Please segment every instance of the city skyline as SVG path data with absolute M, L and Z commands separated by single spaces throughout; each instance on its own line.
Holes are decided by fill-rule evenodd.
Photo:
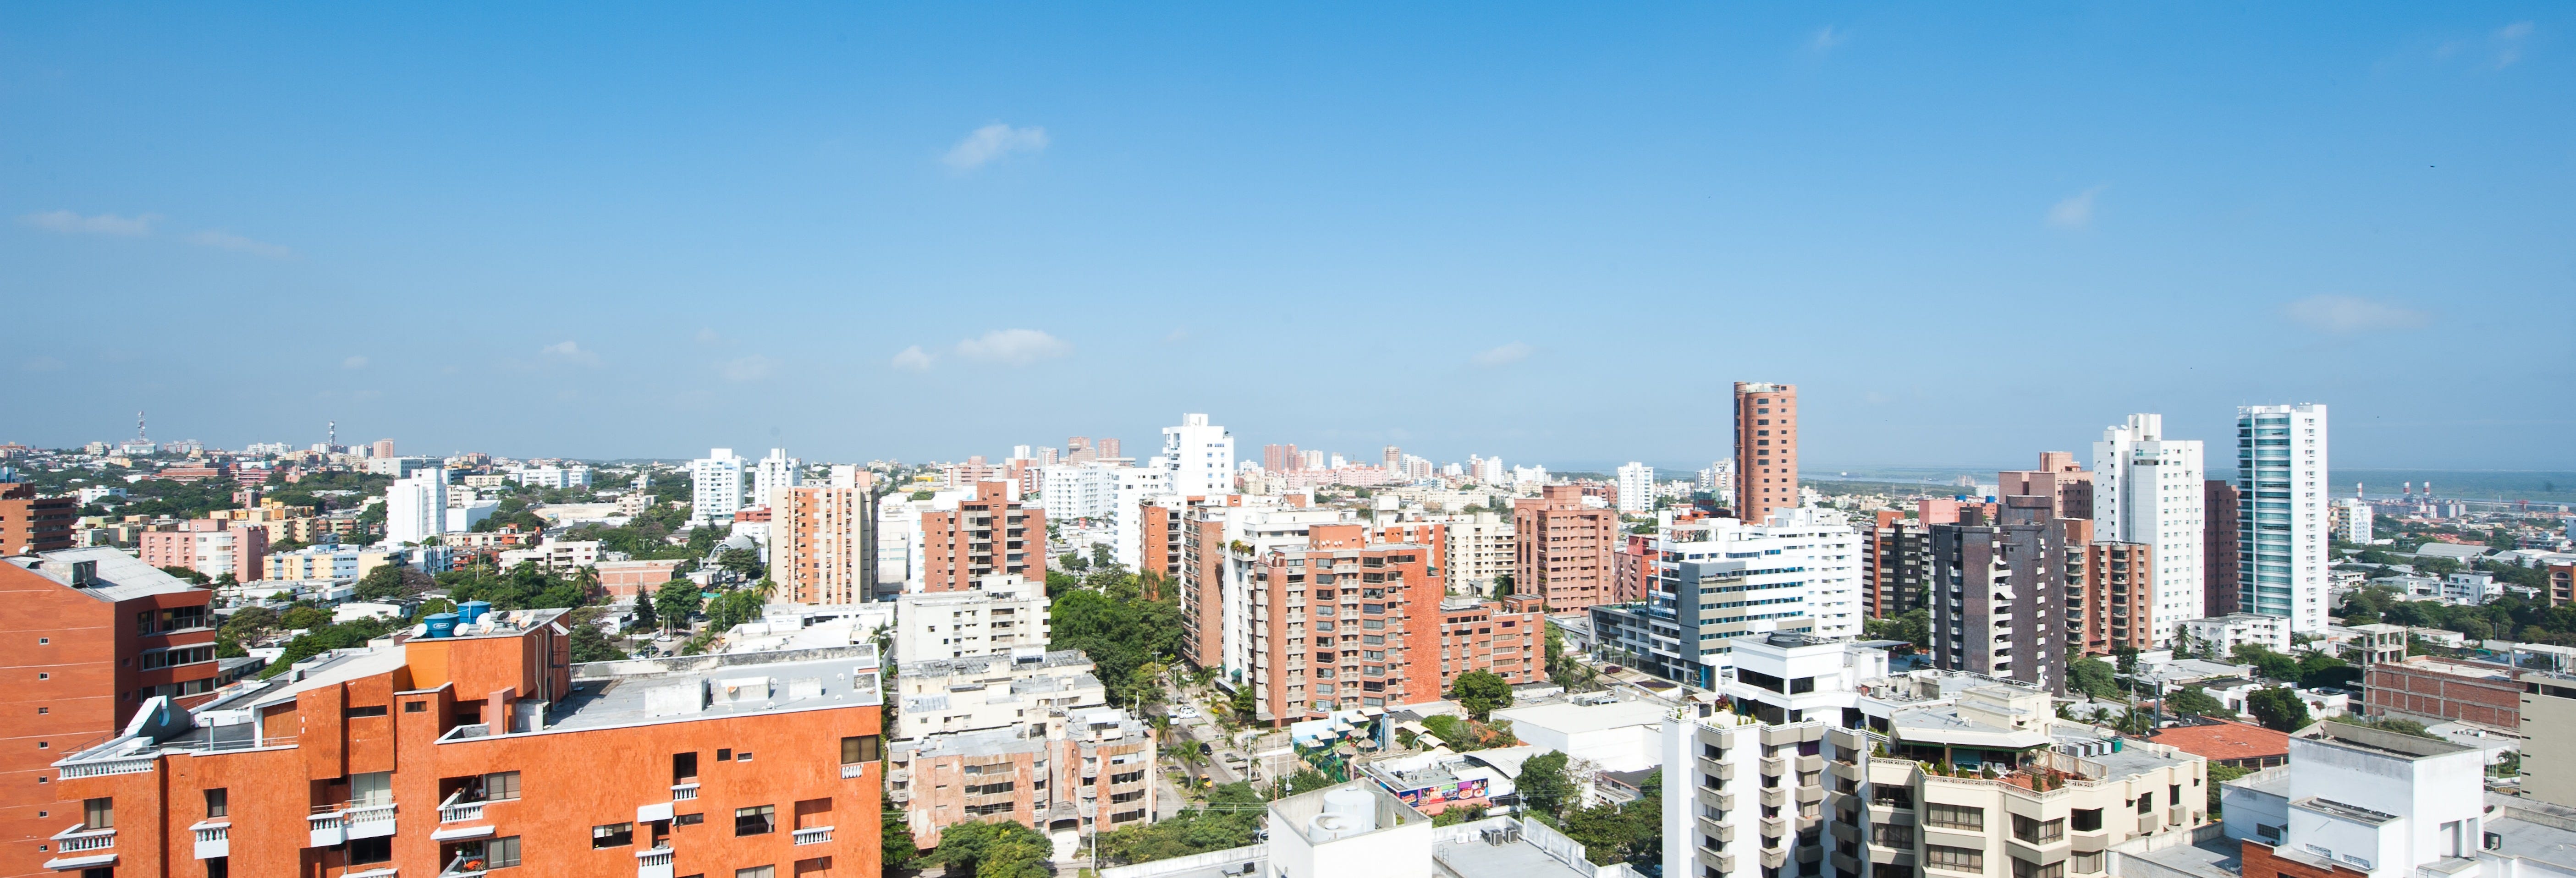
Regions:
M 2568 468 L 2564 265 L 2570 117 L 2551 111 L 2576 89 L 2552 19 L 2502 5 L 2356 11 L 2319 34 L 2294 9 L 2033 10 L 2003 27 L 1945 10 L 1876 6 L 1831 11 L 1634 10 L 1570 22 L 1503 9 L 1471 21 L 1401 9 L 1296 21 L 1207 9 L 1118 17 L 1063 10 L 785 10 L 761 19 L 677 13 L 603 28 L 588 14 L 530 9 L 501 29 L 389 11 L 33 9 L 11 21 L 0 217 L 1 289 L 17 302 L 113 303 L 114 327 L 28 336 L 0 366 L 16 379 L 14 441 L 56 446 L 119 436 L 131 411 L 154 411 L 158 434 L 227 444 L 301 437 L 328 420 L 426 448 L 607 458 L 688 456 L 708 447 L 788 446 L 817 459 L 956 457 L 1111 425 L 1137 443 L 1177 411 L 1211 411 L 1245 439 L 1369 450 L 1393 442 L 1438 458 L 1684 462 L 1723 456 L 1727 380 L 1797 382 L 1810 409 L 1805 454 L 1819 466 L 1997 464 L 2079 444 L 2131 412 L 2162 412 L 2177 434 L 2222 441 L 2238 406 L 2327 401 L 2340 410 L 2339 457 L 2355 467 Z M 216 384 L 203 371 L 255 348 L 266 378 Z M 1667 358 L 1719 376 L 1707 388 L 1639 378 Z M 2053 318 L 2059 330 L 2021 356 L 2006 325 Z M 1265 361 L 1202 367 L 1265 350 L 1295 378 L 1253 381 Z M 1378 381 L 1398 333 L 1408 382 Z M 2461 350 L 2499 381 L 2442 367 Z M 441 393 L 472 396 L 471 410 L 419 404 Z

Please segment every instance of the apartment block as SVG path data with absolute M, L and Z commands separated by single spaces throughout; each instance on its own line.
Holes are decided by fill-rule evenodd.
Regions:
M 712 526 L 730 522 L 734 513 L 745 506 L 743 483 L 746 461 L 728 448 L 712 448 L 708 457 L 692 460 L 688 468 L 692 484 L 691 519 L 703 526 Z
M 1830 638 L 1849 638 L 1860 634 L 1860 538 L 1838 514 L 1813 508 L 1793 508 L 1775 516 L 1772 524 L 1755 526 L 1738 519 L 1714 518 L 1676 523 L 1660 552 L 1654 592 L 1643 602 L 1591 607 L 1590 618 L 1598 643 L 1622 657 L 1622 663 L 1672 681 L 1713 689 L 1731 665 L 1732 638 L 1776 632 L 1795 632 Z
M 1487 593 L 1500 577 L 1513 574 L 1515 565 L 1515 526 L 1494 512 L 1474 512 L 1434 518 L 1445 526 L 1448 538 L 1449 580 L 1451 587 L 1480 594 Z
M 2156 561 L 2151 544 L 2120 542 L 2069 543 L 2067 550 L 2080 564 L 2065 589 L 2069 597 L 2067 615 L 2074 640 L 2085 655 L 2111 655 L 2123 647 L 2152 650 L 2160 633 L 2170 636 L 2170 626 L 2160 624 L 2153 601 Z
M 2034 496 L 2052 499 L 2051 516 L 2055 518 L 2090 518 L 2093 504 L 2093 474 L 2077 464 L 2071 452 L 2050 451 L 2041 453 L 2038 469 L 2022 471 L 2004 471 L 1999 473 L 1998 496 Z
M 346 580 L 354 582 L 380 566 L 405 563 L 408 555 L 405 551 L 375 547 L 326 545 L 269 554 L 263 559 L 264 578 L 280 580 Z
M 1121 709 L 1096 707 L 1068 711 L 1063 722 L 942 734 L 894 743 L 888 755 L 889 774 L 900 775 L 889 794 L 906 813 L 918 846 L 935 848 L 945 828 L 961 822 L 1011 819 L 1043 832 L 1104 832 L 1149 821 L 1156 805 L 1152 771 L 1157 751 L 1151 729 Z
M 2202 566 L 2188 561 L 2203 557 L 2204 521 L 2203 445 L 2199 440 L 2177 440 L 2164 436 L 2160 414 L 2134 414 L 2122 424 L 2106 428 L 2103 439 L 2094 443 L 2094 536 L 2095 540 L 2150 544 L 2159 563 L 2150 604 L 2164 629 L 2155 633 L 2159 645 L 2171 638 L 2170 624 L 2207 614 Z
M 1337 710 L 1415 703 L 1439 698 L 1445 691 L 1435 657 L 1443 636 L 1441 605 L 1446 594 L 1439 556 L 1446 542 L 1437 524 L 1379 529 L 1356 523 L 1311 524 L 1305 543 L 1242 554 L 1247 631 L 1240 685 L 1251 687 L 1259 722 L 1279 724 L 1328 716 Z
M 934 508 L 921 514 L 923 590 L 933 592 L 966 590 L 976 578 L 996 574 L 1015 574 L 1043 580 L 1046 562 L 1046 518 L 1043 510 L 1027 507 L 1012 498 L 1006 482 L 979 482 L 973 498 L 957 502 L 954 509 Z
M 1474 671 L 1488 671 L 1515 685 L 1546 680 L 1544 644 L 1544 612 L 1536 597 L 1515 595 L 1491 602 L 1471 597 L 1446 597 L 1439 603 L 1440 691 L 1446 693 L 1459 675 Z
M 778 486 L 771 493 L 772 506 L 770 574 L 786 600 L 810 604 L 850 604 L 874 600 L 876 593 L 876 494 L 872 472 L 842 466 L 831 484 Z
M 0 555 L 21 555 L 69 549 L 73 548 L 73 526 L 80 507 L 76 498 L 68 496 L 39 497 L 31 483 L 0 483 Z
M 888 731 L 892 737 L 909 740 L 941 734 L 1037 724 L 1060 726 L 1074 709 L 1106 705 L 1105 689 L 1090 658 L 1079 650 L 1046 651 L 1018 649 L 1011 652 L 946 659 L 901 660 L 901 673 L 897 678 L 900 727 Z
M 1225 427 L 1211 424 L 1207 414 L 1183 414 L 1182 425 L 1163 428 L 1164 447 L 1161 459 L 1169 474 L 1164 489 L 1177 494 L 1211 496 L 1235 493 L 1235 440 Z
M 2056 498 L 2044 496 L 2003 497 L 1999 522 L 1932 525 L 1932 580 L 1939 584 L 1931 597 L 1934 663 L 1940 668 L 2004 678 L 2053 691 L 2064 691 L 2066 619 L 2063 613 L 2069 550 L 2065 530 L 2052 515 Z
M 906 664 L 927 659 L 952 658 L 1027 650 L 1043 651 L 1048 641 L 1048 600 L 1043 579 L 1033 580 L 1017 574 L 995 574 L 976 578 L 967 590 L 902 595 L 898 599 L 895 657 Z
M 154 697 L 196 705 L 210 696 L 218 676 L 210 591 L 193 586 L 121 552 L 106 548 L 86 548 L 10 557 L 0 564 L 0 637 L 8 646 L 7 722 L 0 759 L 0 875 L 45 875 L 53 837 L 82 812 L 78 803 L 58 800 L 51 763 L 69 749 L 113 735 Z
M 242 582 L 264 579 L 264 567 L 269 535 L 267 529 L 213 519 L 196 519 L 180 522 L 177 530 L 144 532 L 139 537 L 141 559 L 155 568 L 178 567 L 190 569 L 211 579 L 229 575 Z
M 1735 494 L 1738 517 L 1755 524 L 1766 523 L 1774 512 L 1798 506 L 1798 418 L 1796 385 L 1737 381 L 1734 386 L 1735 452 Z
M 2321 633 L 2327 625 L 2329 547 L 2328 412 L 2324 404 L 2240 406 L 2237 420 L 2240 551 L 2240 606 L 2244 611 L 2289 617 L 2294 633 Z
M 1863 545 L 1864 588 L 1863 595 L 1864 610 L 1870 618 L 1890 618 L 1923 606 L 1930 572 L 1931 530 L 1919 519 L 1905 519 L 1901 513 L 1890 510 L 1876 513 L 1874 527 Z
M 2204 481 L 2204 523 L 2202 565 L 2206 594 L 2203 612 L 2209 616 L 2240 612 L 2242 599 L 2240 587 L 2242 535 L 2240 517 L 2241 495 L 2234 483 L 2228 480 L 2211 479 Z
M 443 630 L 415 629 L 316 657 L 268 680 L 238 684 L 192 712 L 152 702 L 126 733 L 60 759 L 55 793 L 80 810 L 65 812 L 49 868 L 150 875 L 476 875 L 519 866 L 526 874 L 660 878 L 676 874 L 875 874 L 879 864 L 880 759 L 878 665 L 873 646 L 770 654 L 760 663 L 719 655 L 572 665 L 559 609 L 490 613 Z
M 1613 510 L 1585 505 L 1579 485 L 1549 485 L 1542 487 L 1540 497 L 1514 500 L 1514 592 L 1542 597 L 1551 611 L 1564 612 L 1614 601 L 1613 554 L 1618 545 L 1618 514 Z

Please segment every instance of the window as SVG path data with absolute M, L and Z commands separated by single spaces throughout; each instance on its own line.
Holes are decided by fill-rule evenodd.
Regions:
M 349 804 L 354 807 L 387 805 L 392 803 L 392 793 L 390 785 L 390 772 L 372 772 L 351 775 L 349 779 L 351 790 Z
M 486 869 L 493 869 L 519 866 L 521 862 L 520 851 L 520 836 L 489 839 L 484 846 L 487 859 Z
M 355 865 L 382 863 L 391 861 L 392 836 L 379 836 L 374 838 L 352 839 L 348 842 L 347 859 L 348 864 Z
M 521 782 L 520 771 L 488 773 L 484 778 L 485 800 L 490 801 L 517 800 L 521 797 Z
M 1929 825 L 1943 828 L 1983 831 L 1982 808 L 1934 803 L 1927 803 L 1923 822 Z
M 1873 824 L 1871 828 L 1870 845 L 1911 850 L 1915 845 L 1915 829 L 1912 825 L 1896 824 Z
M 698 776 L 698 761 L 696 752 L 676 753 L 672 756 L 673 784 L 693 782 Z
M 112 796 L 88 799 L 84 801 L 84 816 L 82 828 L 86 830 L 109 829 L 115 826 Z
M 2077 832 L 2096 831 L 2103 829 L 2102 816 L 2102 809 L 2074 809 L 2071 813 L 2072 828 Z
M 672 823 L 675 827 L 698 825 L 702 823 L 704 815 L 701 813 L 675 814 Z
M 1936 845 L 1927 845 L 1925 863 L 1926 867 L 1968 872 L 1983 872 L 1983 854 L 1982 850 Z
M 1914 804 L 1911 789 L 1901 786 L 1876 785 L 1872 786 L 1872 804 L 1895 808 L 1912 808 Z
M 419 713 L 426 712 L 427 707 L 427 703 L 423 701 L 413 701 L 404 703 L 404 713 Z
M 2152 811 L 2154 798 L 2151 791 L 2140 795 L 2136 802 L 2135 811 L 2140 814 L 2147 814 Z
M 203 791 L 206 810 L 206 817 L 210 819 L 228 817 L 228 788 L 211 788 Z
M 599 849 L 630 846 L 633 842 L 634 826 L 631 822 L 618 823 L 594 826 L 593 833 L 593 848 Z
M 2091 873 L 2103 871 L 2104 851 L 2084 852 L 2078 851 L 2071 858 L 2072 870 L 2078 873 Z
M 2063 878 L 2065 867 L 2063 862 L 2044 864 L 2032 863 L 2013 857 L 2013 878 Z
M 772 833 L 775 827 L 774 806 L 764 805 L 752 807 L 740 808 L 735 809 L 735 835 L 744 836 Z
M 2064 820 L 2058 819 L 2040 820 L 2020 815 L 2012 815 L 2014 836 L 2022 841 L 2043 844 L 2061 840 L 2064 836 Z
M 775 878 L 775 868 L 772 864 L 738 869 L 735 873 L 735 878 Z
M 877 761 L 881 755 L 881 741 L 879 736 L 873 735 L 845 737 L 841 738 L 841 762 L 845 765 L 856 763 Z
M 732 758 L 732 750 L 729 748 L 720 748 L 717 752 L 715 759 L 717 761 L 730 761 Z
M 347 718 L 378 717 L 386 716 L 388 712 L 386 706 L 377 706 L 353 707 L 347 709 L 343 715 Z

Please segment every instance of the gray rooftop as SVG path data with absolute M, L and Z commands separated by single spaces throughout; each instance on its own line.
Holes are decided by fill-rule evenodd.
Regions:
M 901 677 L 939 677 L 1034 669 L 1048 669 L 1093 663 L 1082 650 L 1057 650 L 1047 652 L 1032 661 L 1016 661 L 1012 654 L 994 654 L 956 658 L 944 658 L 902 662 Z
M 67 586 L 72 586 L 74 563 L 91 562 L 95 564 L 94 585 L 77 588 L 82 593 L 110 602 L 197 590 L 195 586 L 117 549 L 109 547 L 91 547 L 7 557 L 8 562 Z
M 548 730 L 590 728 L 822 708 L 879 705 L 883 700 L 873 662 L 864 664 L 848 656 L 618 677 L 602 681 L 583 681 L 572 695 L 549 712 Z

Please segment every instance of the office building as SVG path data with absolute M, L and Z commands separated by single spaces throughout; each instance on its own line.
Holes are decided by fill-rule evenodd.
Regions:
M 894 658 L 908 667 L 915 661 L 1005 653 L 1025 649 L 1043 651 L 1049 640 L 1048 603 L 1043 578 L 1034 580 L 1015 574 L 997 574 L 975 578 L 967 590 L 901 595 L 898 600 Z
M 1932 644 L 1936 667 L 2006 679 L 2054 692 L 2064 692 L 2066 619 L 2063 613 L 2070 553 L 2083 553 L 2082 543 L 2070 544 L 2066 526 L 2052 514 L 2058 500 L 2052 496 L 2009 496 L 2001 498 L 1999 520 L 1932 525 Z
M 1046 516 L 1042 509 L 1027 507 L 1010 497 L 1010 486 L 1002 481 L 977 483 L 973 498 L 955 501 L 953 508 L 934 508 L 921 513 L 922 573 L 923 590 L 933 592 L 966 590 L 979 577 L 997 574 L 1016 574 L 1043 581 L 1046 567 Z
M 1176 494 L 1210 496 L 1234 493 L 1234 439 L 1224 427 L 1211 425 L 1207 414 L 1184 414 L 1182 425 L 1163 428 L 1164 445 L 1161 457 L 1169 473 L 1167 491 Z
M 267 528 L 214 519 L 193 519 L 179 523 L 176 530 L 143 532 L 139 539 L 140 556 L 144 562 L 156 568 L 176 567 L 190 569 L 212 580 L 229 576 L 242 583 L 266 578 L 264 561 L 268 553 L 269 535 Z
M 1631 462 L 1617 468 L 1616 475 L 1617 497 L 1617 510 L 1624 514 L 1642 514 L 1654 508 L 1654 468 L 1638 462 Z
M 0 482 L 0 555 L 20 555 L 69 549 L 74 547 L 73 528 L 79 513 L 79 501 L 70 496 L 38 496 L 32 484 L 20 482 Z
M 1799 418 L 1795 385 L 1736 381 L 1734 400 L 1735 439 L 1734 466 L 1736 476 L 1735 500 L 1738 517 L 1755 524 L 1766 523 L 1773 512 L 1799 506 L 1797 434 Z
M 1576 610 L 1614 600 L 1612 555 L 1618 545 L 1618 516 L 1615 511 L 1585 505 L 1578 485 L 1546 485 L 1537 498 L 1520 498 L 1513 502 L 1514 593 L 1540 596 L 1552 612 Z
M 7 638 L 11 685 L 5 698 L 9 720 L 0 761 L 0 875 L 48 875 L 54 836 L 84 819 L 80 800 L 59 798 L 51 763 L 69 749 L 111 737 L 149 700 L 163 696 L 191 706 L 207 699 L 218 681 L 210 591 L 195 587 L 113 548 L 82 548 L 13 556 L 0 563 L 0 637 Z
M 2209 479 L 2204 481 L 2204 523 L 2202 563 L 2206 594 L 2203 613 L 2210 615 L 2223 615 L 2241 611 L 2240 573 L 2241 553 L 2240 493 L 2231 480 Z
M 756 462 L 752 470 L 752 489 L 748 505 L 760 507 L 775 507 L 777 492 L 795 487 L 802 483 L 802 460 L 788 457 L 784 449 L 772 448 L 768 455 Z
M 1629 667 L 1689 685 L 1714 689 L 1732 663 L 1729 653 L 1733 637 L 1791 631 L 1829 639 L 1855 637 L 1861 633 L 1860 537 L 1836 512 L 1794 507 L 1775 516 L 1773 524 L 1757 526 L 1726 517 L 1677 522 L 1659 550 L 1653 591 L 1644 602 L 1591 606 L 1589 617 L 1599 645 Z
M 2237 420 L 2240 551 L 2240 607 L 2245 611 L 2288 617 L 2294 634 L 2322 633 L 2327 625 L 2329 547 L 2328 424 L 2326 405 L 2306 404 L 2239 407 Z
M 743 478 L 745 461 L 728 448 L 714 448 L 708 457 L 692 460 L 688 466 L 692 485 L 691 520 L 702 526 L 716 526 L 729 525 L 735 512 L 744 507 Z
M 829 484 L 776 487 L 772 490 L 771 551 L 770 575 L 785 600 L 808 604 L 852 604 L 874 600 L 877 592 L 876 496 L 873 473 L 859 467 L 835 466 Z
M 873 646 L 769 654 L 760 663 L 708 656 L 571 665 L 560 610 L 489 612 L 448 630 L 415 629 L 299 662 L 292 671 L 226 691 L 193 711 L 151 701 L 124 734 L 62 757 L 55 793 L 80 808 L 47 866 L 62 871 L 97 868 L 138 875 L 471 875 L 517 867 L 527 875 L 660 876 L 675 874 L 875 874 L 880 858 L 880 703 Z
M 2109 427 L 2093 449 L 2094 472 L 2093 539 L 2104 541 L 2148 544 L 2157 563 L 2151 605 L 2161 629 L 2154 634 L 2159 645 L 2170 639 L 2172 624 L 2206 615 L 2202 565 L 2190 562 L 2203 556 L 2204 520 L 2203 446 L 2199 440 L 2177 440 L 2164 437 L 2159 414 L 2135 414 L 2120 425 Z

